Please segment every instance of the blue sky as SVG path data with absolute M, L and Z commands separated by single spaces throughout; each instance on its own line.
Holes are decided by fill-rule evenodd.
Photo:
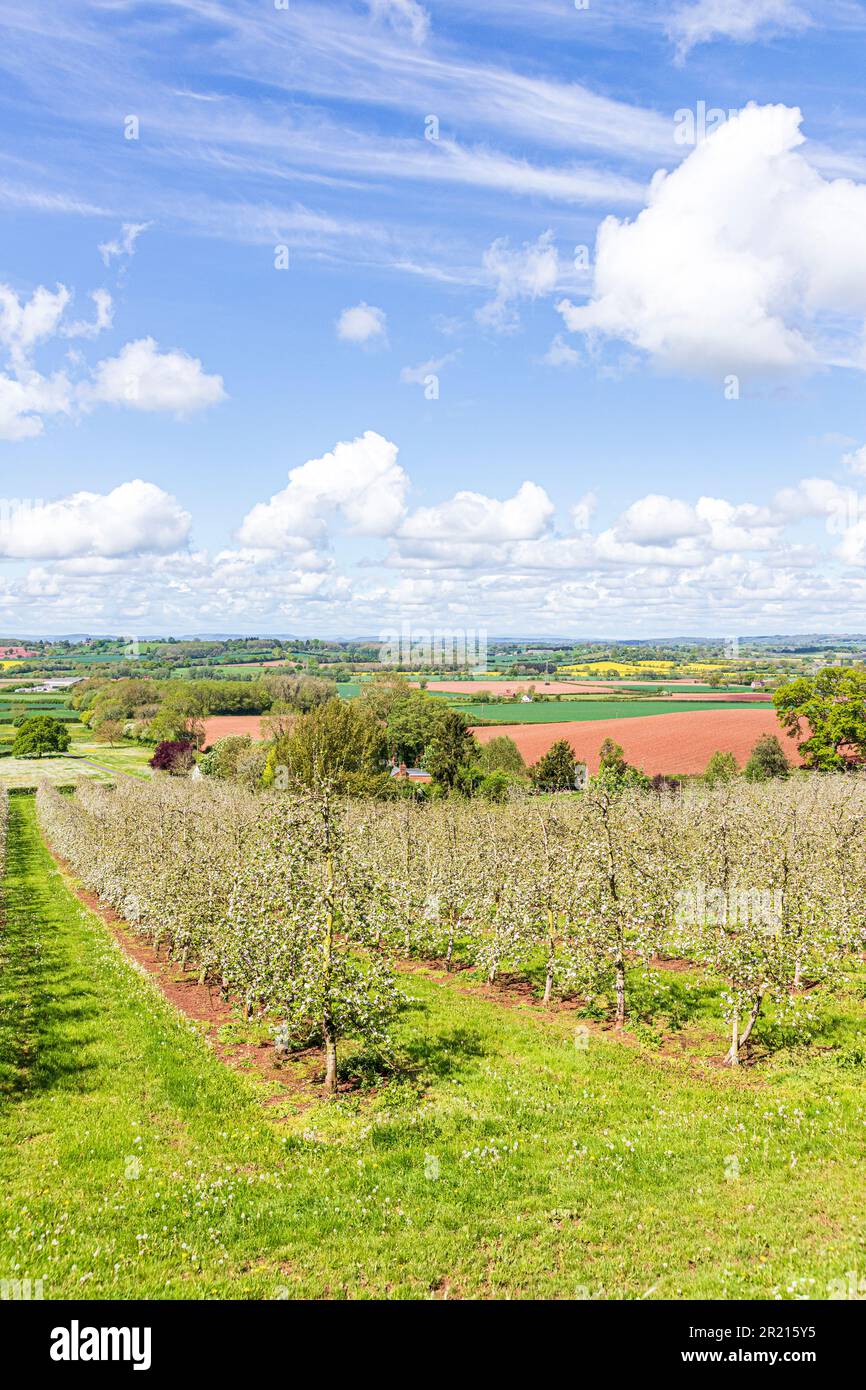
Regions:
M 225 632 L 375 635 L 394 625 L 484 627 L 498 635 L 646 636 L 866 630 L 866 115 L 862 95 L 866 8 L 853 0 L 588 0 L 288 0 L 176 0 L 154 5 L 125 0 L 6 0 L 0 20 L 0 294 L 1 608 L 5 632 Z

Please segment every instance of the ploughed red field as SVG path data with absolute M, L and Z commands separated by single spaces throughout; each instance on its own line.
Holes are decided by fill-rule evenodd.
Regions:
M 795 744 L 782 730 L 774 711 L 737 709 L 687 712 L 582 722 L 498 725 L 473 728 L 476 738 L 483 743 L 503 734 L 513 738 L 528 765 L 534 763 L 558 740 L 565 738 L 571 745 L 578 761 L 586 762 L 591 772 L 598 771 L 598 751 L 603 740 L 609 737 L 622 746 L 627 761 L 648 774 L 693 774 L 703 772 L 714 751 L 731 751 L 743 767 L 758 739 L 765 734 L 777 735 L 790 763 L 798 767 L 802 761 Z
M 217 740 L 230 735 L 249 735 L 255 740 L 263 739 L 264 735 L 261 730 L 261 715 L 226 715 L 222 716 L 213 716 L 203 721 L 205 732 L 203 748 L 207 749 Z
M 472 730 L 481 743 L 503 734 L 513 738 L 528 765 L 534 763 L 560 738 L 568 739 L 578 760 L 586 762 L 593 773 L 598 769 L 598 749 L 607 736 L 622 746 L 627 760 L 647 773 L 687 774 L 703 772 L 713 751 L 732 751 L 743 766 L 760 736 L 770 733 L 778 736 L 790 763 L 798 767 L 802 762 L 793 741 L 786 737 L 773 710 L 698 711 L 580 722 L 504 725 L 476 727 Z M 224 715 L 205 720 L 205 749 L 226 735 L 249 734 L 254 740 L 263 738 L 261 715 Z
M 494 695 L 521 694 L 533 686 L 537 694 L 594 694 L 625 693 L 623 687 L 603 681 L 552 681 L 545 683 L 541 680 L 520 679 L 509 681 L 498 680 L 471 682 L 462 681 L 428 681 L 427 686 L 428 691 L 460 694 L 469 699 L 475 698 L 481 700 L 485 692 Z M 740 693 L 720 693 L 708 691 L 682 694 L 679 698 L 686 698 L 690 701 L 710 700 L 721 702 L 768 701 L 772 697 L 766 692 L 745 691 Z M 677 686 L 691 684 L 686 680 L 652 682 L 649 688 L 675 691 Z M 628 686 L 639 686 L 647 682 L 629 681 Z

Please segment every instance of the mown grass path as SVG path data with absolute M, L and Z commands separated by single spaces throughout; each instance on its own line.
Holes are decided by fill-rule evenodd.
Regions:
M 412 997 L 399 1027 L 400 1073 L 375 1088 L 332 1103 L 317 1100 L 287 1119 L 274 1120 L 256 1083 L 225 1066 L 119 949 L 104 922 L 76 899 L 39 838 L 32 798 L 15 797 L 12 806 L 0 976 L 0 1279 L 42 1279 L 45 1297 L 520 1297 L 827 1297 L 829 1281 L 866 1268 L 862 1195 L 866 1113 L 861 1075 L 818 1057 L 736 1077 L 600 1035 L 575 1036 L 575 1016 L 508 1007 L 461 992 L 451 981 L 415 975 L 403 982 Z

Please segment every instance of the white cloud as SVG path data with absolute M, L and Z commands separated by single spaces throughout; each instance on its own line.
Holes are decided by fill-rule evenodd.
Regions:
M 237 547 L 210 554 L 183 549 L 189 521 L 173 499 L 145 484 L 128 484 L 106 499 L 86 493 L 57 504 L 51 521 L 21 518 L 2 535 L 14 555 L 41 557 L 25 576 L 0 577 L 0 613 L 36 622 L 49 600 L 54 629 L 128 630 L 133 619 L 140 630 L 261 630 L 265 626 L 341 634 L 374 631 L 407 617 L 426 626 L 446 623 L 561 636 L 564 631 L 674 634 L 811 630 L 826 613 L 841 614 L 840 630 L 866 623 L 866 498 L 827 479 L 806 478 L 762 504 L 701 496 L 696 502 L 653 494 L 635 500 L 611 527 L 593 534 L 589 529 L 596 498 L 586 494 L 571 510 L 577 534 L 561 536 L 553 529 L 553 505 L 543 488 L 529 481 L 504 501 L 468 491 L 405 515 L 408 480 L 396 463 L 396 446 L 371 433 L 293 471 L 286 489 L 247 517 Z M 328 523 L 333 515 L 392 540 L 392 550 L 376 574 L 367 556 L 354 571 L 343 572 L 329 547 Z M 784 528 L 824 521 L 832 548 L 792 543 Z M 357 514 L 371 496 L 379 498 L 375 516 Z
M 677 42 L 677 59 L 682 60 L 694 46 L 711 41 L 717 37 L 747 42 L 757 38 L 766 31 L 801 29 L 810 23 L 808 17 L 794 0 L 695 0 L 695 3 L 681 5 L 675 12 L 668 27 L 669 36 Z
M 337 321 L 337 336 L 342 341 L 357 344 L 365 344 L 376 341 L 387 341 L 387 322 L 385 313 L 381 309 L 362 302 L 358 305 L 344 310 Z
M 780 490 L 774 497 L 771 510 L 779 522 L 792 522 L 812 518 L 820 518 L 837 513 L 847 505 L 847 500 L 851 495 L 851 491 L 828 479 L 808 478 L 798 482 L 795 487 Z
M 96 318 L 91 321 L 78 321 L 62 326 L 60 331 L 66 338 L 94 338 L 101 332 L 111 327 L 113 320 L 113 303 L 111 294 L 103 289 L 98 289 L 90 293 L 90 297 L 93 301 L 96 309 Z
M 706 532 L 708 526 L 697 515 L 693 506 L 678 499 L 656 494 L 650 494 L 629 505 L 617 526 L 617 532 L 620 539 L 640 545 L 663 544 L 683 538 L 695 536 Z
M 853 451 L 845 454 L 843 457 L 843 464 L 856 474 L 866 477 L 866 444 Z
M 519 320 L 515 304 L 521 300 L 533 300 L 553 292 L 557 285 L 559 270 L 558 256 L 553 241 L 553 232 L 549 230 L 540 235 L 534 243 L 525 242 L 522 248 L 513 251 L 507 238 L 498 238 L 486 251 L 483 258 L 484 270 L 495 285 L 495 296 L 475 314 L 476 320 L 483 326 L 502 332 L 511 331 L 518 326 Z
M 714 374 L 816 368 L 829 364 L 866 367 L 863 321 L 866 316 L 866 186 L 846 179 L 827 181 L 799 154 L 801 112 L 785 106 L 749 106 L 699 145 L 673 173 L 659 172 L 652 181 L 648 207 L 632 222 L 608 217 L 598 231 L 592 298 L 583 306 L 563 300 L 558 306 L 569 330 L 623 340 L 644 351 L 660 366 Z
M 588 531 L 592 517 L 597 506 L 597 495 L 593 492 L 588 492 L 581 497 L 571 510 L 571 519 L 576 530 L 580 532 Z
M 266 503 L 258 503 L 243 520 L 238 534 L 242 546 L 275 550 L 288 545 L 300 548 L 303 542 L 327 540 L 327 520 L 337 512 L 352 532 L 361 536 L 383 536 L 392 533 L 404 516 L 409 478 L 397 462 L 398 446 L 371 430 L 361 437 L 337 444 L 332 452 L 291 470 L 288 485 Z
M 125 405 L 141 411 L 171 411 L 181 416 L 200 410 L 225 399 L 222 376 L 205 374 L 200 361 L 180 351 L 160 352 L 153 338 L 144 338 L 126 344 L 116 357 L 104 359 L 94 368 L 92 384 L 83 387 L 81 393 L 82 404 L 100 402 Z
M 566 342 L 562 334 L 556 334 L 547 352 L 542 359 L 545 364 L 555 367 L 576 367 L 580 362 L 580 355 L 576 349 Z
M 37 344 L 56 335 L 63 315 L 71 299 L 71 294 L 65 286 L 59 284 L 54 292 L 40 286 L 35 290 L 28 301 L 24 302 L 8 285 L 0 284 L 0 341 L 6 348 L 14 364 L 19 364 L 27 360 Z
M 136 223 L 127 222 L 122 225 L 120 235 L 116 238 L 99 244 L 97 248 L 102 258 L 104 265 L 109 266 L 112 260 L 116 258 L 131 258 L 135 252 L 135 245 L 138 237 L 152 225 L 150 222 Z
M 430 28 L 429 15 L 417 0 L 368 0 L 370 11 L 374 18 L 384 20 L 399 32 L 406 33 L 417 44 L 423 43 L 428 36 Z
M 0 346 L 5 348 L 11 373 L 0 373 L 0 438 L 19 440 L 39 436 L 44 430 L 44 416 L 74 413 L 107 402 L 145 411 L 169 410 L 183 416 L 226 398 L 221 376 L 204 373 L 200 362 L 179 350 L 161 353 L 151 337 L 127 343 L 116 357 L 104 359 L 95 366 L 90 379 L 71 380 L 65 371 L 45 377 L 32 362 L 37 348 L 53 338 L 92 339 L 113 324 L 113 302 L 109 291 L 100 288 L 89 294 L 96 308 L 93 320 L 63 321 L 73 295 L 61 284 L 53 292 L 40 285 L 26 301 L 6 284 L 0 284 Z M 67 352 L 69 370 L 83 366 L 80 352 Z
M 47 378 L 32 370 L 22 370 L 17 378 L 0 373 L 0 439 L 16 441 L 39 436 L 44 430 L 43 415 L 70 414 L 72 410 L 72 389 L 66 375 L 61 372 Z
M 152 483 L 135 480 L 118 486 L 106 495 L 82 491 L 57 501 L 13 508 L 0 521 L 0 554 L 8 558 L 64 559 L 80 556 L 120 556 L 149 551 L 172 551 L 187 541 L 191 519 L 174 498 Z
M 453 352 L 438 358 L 433 358 L 414 367 L 405 367 L 401 369 L 400 377 L 401 383 L 408 384 L 425 385 L 428 376 L 438 374 L 447 365 L 456 359 L 459 353 Z
M 476 542 L 496 542 L 527 539 L 538 536 L 553 516 L 554 506 L 544 489 L 533 482 L 525 481 L 514 496 L 503 501 L 470 491 L 459 491 L 448 501 L 437 506 L 421 508 L 407 517 L 400 529 L 401 537 L 421 539 L 466 540 Z

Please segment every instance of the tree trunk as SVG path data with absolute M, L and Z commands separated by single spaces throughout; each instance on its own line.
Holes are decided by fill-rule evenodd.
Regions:
M 551 999 L 553 979 L 552 964 L 553 963 L 549 962 L 545 982 L 545 987 L 543 1001 L 545 1006 L 549 1005 Z
M 623 957 L 619 956 L 615 962 L 615 985 L 616 999 L 615 1026 L 618 1030 L 624 1027 L 625 1017 L 625 970 Z
M 750 1015 L 748 1024 L 740 1039 L 740 1049 L 747 1043 L 758 1017 L 762 1005 L 764 990 L 762 989 L 758 995 Z
M 739 1065 L 739 1010 L 735 1009 L 733 1014 L 731 1046 L 727 1055 L 726 1060 L 728 1065 Z
M 549 1005 L 551 999 L 553 980 L 555 949 L 555 942 L 553 920 L 553 913 L 548 910 L 548 959 L 543 1002 L 545 1006 Z
M 739 1065 L 739 1052 L 747 1043 L 759 1015 L 763 1000 L 765 987 L 761 988 L 756 998 L 746 1027 L 741 1036 L 737 1039 L 738 1014 L 735 1013 L 731 1048 L 726 1058 L 727 1065 Z
M 322 1026 L 325 1056 L 325 1089 L 331 1095 L 337 1090 L 337 1059 L 336 1038 L 329 999 L 332 964 L 335 918 L 334 861 L 330 829 L 330 807 L 326 801 L 324 808 L 326 876 L 325 891 L 325 936 L 323 958 L 323 981 L 325 1002 L 323 1007 Z
M 336 1039 L 331 1025 L 330 1012 L 326 1010 L 323 1019 L 323 1032 L 325 1056 L 325 1089 L 330 1095 L 337 1091 L 337 1052 Z

